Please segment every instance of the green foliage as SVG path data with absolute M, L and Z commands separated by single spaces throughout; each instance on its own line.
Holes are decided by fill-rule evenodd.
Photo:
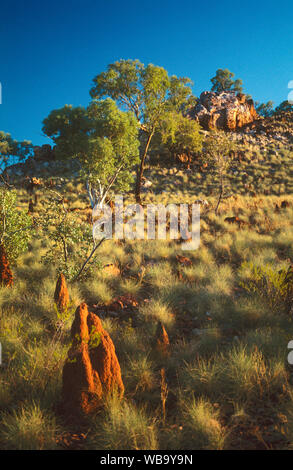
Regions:
M 231 72 L 227 69 L 217 69 L 215 77 L 214 76 L 211 80 L 212 84 L 212 91 L 220 93 L 220 92 L 224 91 L 228 91 L 232 90 L 236 92 L 242 92 L 242 80 L 240 79 L 233 80 L 235 74 Z
M 98 347 L 101 341 L 101 333 L 96 331 L 95 327 L 93 325 L 89 334 L 89 337 L 82 337 L 78 334 L 76 334 L 74 338 L 78 345 L 87 344 L 89 348 L 90 349 Z
M 129 170 L 138 162 L 139 151 L 138 130 L 137 121 L 131 112 L 124 112 L 118 109 L 114 101 L 109 98 L 98 102 L 92 102 L 88 108 L 88 115 L 94 126 L 88 144 L 88 151 L 81 160 L 83 175 L 88 175 L 89 181 L 95 184 L 98 180 L 101 185 L 106 187 L 117 172 L 121 168 L 116 178 L 113 186 L 122 191 L 128 190 L 132 180 L 132 176 Z
M 231 164 L 232 160 L 230 155 L 233 150 L 235 150 L 235 145 L 226 133 L 221 131 L 211 132 L 204 142 L 204 147 L 203 151 L 205 160 L 209 162 L 214 165 L 215 169 L 218 173 L 225 173 L 228 169 Z
M 140 157 L 141 163 L 137 174 L 136 187 L 136 201 L 140 202 L 141 183 L 144 170 L 144 163 L 151 144 L 152 139 L 156 131 L 160 130 L 163 122 L 168 112 L 181 112 L 187 105 L 195 102 L 190 88 L 191 82 L 188 78 L 179 78 L 175 76 L 169 76 L 167 71 L 162 67 L 156 66 L 150 63 L 146 66 L 137 60 L 121 60 L 109 65 L 107 71 L 97 75 L 94 79 L 94 85 L 90 92 L 91 95 L 94 100 L 99 100 L 103 97 L 108 96 L 115 100 L 122 109 L 126 109 L 134 113 L 141 130 L 140 137 Z
M 247 293 L 259 296 L 275 310 L 279 308 L 288 312 L 288 307 L 290 310 L 291 302 L 290 295 L 292 295 L 293 287 L 293 274 L 291 268 L 287 269 L 284 268 L 278 271 L 268 265 L 262 266 L 258 266 L 251 262 L 244 262 L 240 268 L 246 272 L 246 279 L 240 282 L 240 285 Z
M 46 135 L 51 138 L 55 144 L 55 153 L 58 158 L 63 159 L 76 157 L 86 152 L 87 148 L 89 135 L 91 127 L 87 114 L 86 109 L 82 107 L 74 107 L 70 105 L 66 105 L 62 108 L 51 111 L 48 117 L 44 119 L 42 131 Z
M 162 120 L 158 138 L 162 148 L 166 147 L 169 153 L 174 156 L 179 155 L 184 153 L 190 155 L 201 151 L 202 147 L 203 137 L 200 131 L 200 126 L 198 122 L 189 118 L 184 116 L 180 113 L 168 112 Z
M 73 317 L 76 309 L 75 303 L 71 301 L 67 307 L 65 309 L 59 310 L 56 304 L 54 304 L 54 308 L 56 317 L 56 323 L 54 318 L 54 321 L 56 329 L 56 330 L 60 337 L 58 338 L 59 340 L 62 336 L 64 329 L 69 325 L 70 321 Z
M 72 279 L 78 272 L 84 259 L 88 256 L 92 243 L 92 230 L 89 224 L 82 223 L 71 215 L 56 198 L 49 198 L 49 202 L 40 217 L 39 223 L 43 234 L 47 239 L 49 243 L 46 253 L 43 255 L 42 260 L 45 264 L 49 265 L 53 264 L 56 268 L 58 273 L 63 273 L 68 279 Z M 93 259 L 89 265 L 87 271 L 82 275 L 89 275 L 95 267 L 99 266 L 98 260 Z
M 275 112 L 275 114 L 278 114 L 284 111 L 285 112 L 292 112 L 293 110 L 293 103 L 288 101 L 289 100 L 284 100 L 280 105 L 276 107 Z
M 99 99 L 105 96 L 109 96 L 113 99 L 117 101 L 120 106 L 125 108 L 125 109 L 133 111 L 137 118 L 140 119 L 140 111 L 143 101 L 142 90 L 140 84 L 141 75 L 144 68 L 143 64 L 137 60 L 122 60 L 109 65 L 107 71 L 101 73 L 94 78 L 94 85 L 90 92 L 92 99 Z
M 0 166 L 2 170 L 11 163 L 10 161 L 11 157 L 15 158 L 20 161 L 24 160 L 27 157 L 31 155 L 32 151 L 32 147 L 31 142 L 27 141 L 19 142 L 13 139 L 10 134 L 0 131 Z
M 17 207 L 17 194 L 15 191 L 9 190 L 4 187 L 0 188 L 0 243 L 3 243 L 7 255 L 10 262 L 15 262 L 19 255 L 25 251 L 26 251 L 28 242 L 31 236 L 33 230 L 32 221 L 29 215 L 27 215 L 24 211 L 20 211 Z
M 256 110 L 258 114 L 264 117 L 268 117 L 273 115 L 274 114 L 273 103 L 274 105 L 273 101 L 269 101 L 266 103 L 261 103 L 255 102 Z
M 105 96 L 109 96 L 117 102 L 119 106 L 134 113 L 141 126 L 141 128 L 149 133 L 154 131 L 159 124 L 166 111 L 179 110 L 189 99 L 193 99 L 190 86 L 193 83 L 187 78 L 179 78 L 175 76 L 169 76 L 167 71 L 162 67 L 156 66 L 150 63 L 146 66 L 137 60 L 121 60 L 108 66 L 107 71 L 97 75 L 94 79 L 94 85 L 90 92 L 93 99 L 98 100 Z
M 137 122 L 132 113 L 119 110 L 114 101 L 109 98 L 98 102 L 92 102 L 87 109 L 81 107 L 75 108 L 67 106 L 61 109 L 52 111 L 44 121 L 43 132 L 54 140 L 56 147 L 56 153 L 63 158 L 77 158 L 80 164 L 82 176 L 92 184 L 106 189 L 110 185 L 121 190 L 127 190 L 132 180 L 130 169 L 138 162 L 138 131 Z

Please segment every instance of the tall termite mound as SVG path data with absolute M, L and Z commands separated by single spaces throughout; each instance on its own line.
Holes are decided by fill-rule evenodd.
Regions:
M 55 303 L 58 309 L 58 311 L 62 312 L 66 310 L 68 308 L 69 302 L 69 293 L 67 287 L 65 276 L 61 273 L 58 278 L 55 291 L 54 298 Z
M 62 395 L 63 409 L 73 416 L 80 413 L 87 414 L 94 412 L 101 406 L 105 397 L 115 391 L 122 398 L 124 391 L 124 386 L 122 380 L 120 366 L 116 354 L 114 345 L 109 335 L 103 328 L 100 320 L 98 316 L 88 311 L 87 305 L 83 302 L 77 309 L 71 331 L 72 345 L 68 353 L 68 356 L 63 369 L 63 382 Z
M 0 244 L 0 278 L 1 284 L 2 286 L 11 287 L 13 284 L 13 276 L 7 256 L 5 249 L 3 245 L 4 244 Z
M 158 322 L 155 341 L 156 350 L 164 356 L 168 356 L 170 353 L 170 344 L 168 335 L 164 326 L 161 322 Z

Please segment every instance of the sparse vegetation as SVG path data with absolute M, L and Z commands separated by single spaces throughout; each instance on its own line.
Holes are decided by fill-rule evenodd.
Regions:
M 289 341 L 293 338 L 292 296 L 293 292 L 293 179 L 292 114 L 286 103 L 273 115 L 269 102 L 261 108 L 266 117 L 255 124 L 255 128 L 237 133 L 203 132 L 198 123 L 185 116 L 186 106 L 195 100 L 190 94 L 189 80 L 169 76 L 165 69 L 132 61 L 119 61 L 95 78 L 91 93 L 93 100 L 87 109 L 67 106 L 51 112 L 44 122 L 44 130 L 56 143 L 52 173 L 39 161 L 40 180 L 32 181 L 28 192 L 22 177 L 3 182 L 0 191 L 0 242 L 13 266 L 14 283 L 0 285 L 0 338 L 3 364 L 0 369 L 0 447 L 4 449 L 180 449 L 293 449 L 293 403 L 292 368 L 287 359 Z M 201 236 L 199 249 L 182 252 L 181 240 L 105 239 L 94 261 L 90 254 L 93 241 L 93 208 L 111 198 L 114 188 L 123 191 L 125 204 L 138 202 L 143 189 L 145 204 L 198 203 L 201 207 Z M 72 392 L 71 366 L 80 354 L 86 344 L 89 389 L 101 372 L 93 354 L 102 345 L 107 364 L 116 365 L 116 380 L 120 385 L 120 397 L 116 396 L 115 380 L 104 395 L 102 384 L 94 383 L 100 394 L 98 407 L 91 399 L 97 392 L 90 390 L 84 408 L 89 414 L 71 421 L 62 408 L 61 397 L 64 391 L 64 364 L 67 363 L 67 393 Z M 151 161 L 147 159 L 149 145 L 160 142 L 170 154 L 187 153 L 188 168 L 173 159 Z M 212 81 L 214 90 L 241 90 L 241 80 L 234 80 L 231 72 L 219 69 Z M 75 309 L 84 302 L 79 339 L 70 332 L 75 316 Z M 59 273 L 63 288 L 63 299 L 54 292 Z M 89 321 L 99 325 L 100 336 L 90 329 Z M 143 174 L 152 184 L 143 188 Z M 81 169 L 73 165 L 73 159 L 78 160 Z M 275 128 L 280 137 L 271 138 Z M 75 358 L 67 354 L 74 347 Z M 1 134 L 3 143 L 11 139 Z M 109 94 L 113 99 L 100 100 Z M 158 330 L 161 336 L 158 349 Z

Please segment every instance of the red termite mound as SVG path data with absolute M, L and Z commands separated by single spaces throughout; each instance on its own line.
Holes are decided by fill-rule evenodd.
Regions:
M 61 312 L 66 310 L 69 304 L 69 293 L 67 287 L 65 276 L 61 273 L 58 278 L 55 291 L 54 298 L 55 303 L 59 311 Z
M 109 335 L 103 328 L 100 320 L 98 316 L 88 311 L 87 305 L 83 302 L 77 309 L 71 331 L 72 345 L 68 353 L 68 357 L 63 368 L 63 386 L 62 391 L 63 409 L 68 413 L 72 415 L 83 414 L 88 414 L 97 410 L 102 404 L 105 397 L 110 393 L 116 391 L 122 399 L 124 391 L 124 386 L 122 380 L 120 366 L 116 354 L 114 345 Z
M 156 334 L 156 348 L 158 352 L 165 356 L 169 355 L 170 351 L 170 345 L 169 338 L 164 326 L 161 322 L 158 322 Z
M 13 276 L 8 259 L 7 258 L 6 252 L 4 247 L 1 243 L 0 248 L 0 281 L 2 286 L 11 287 L 13 284 Z

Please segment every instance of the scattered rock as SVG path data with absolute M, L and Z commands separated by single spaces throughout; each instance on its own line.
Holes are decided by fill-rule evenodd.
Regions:
M 286 200 L 283 200 L 281 203 L 281 207 L 282 209 L 290 207 L 290 203 Z
M 188 258 L 181 255 L 177 255 L 176 258 L 178 262 L 182 265 L 187 267 L 192 265 L 192 261 Z
M 1 285 L 7 287 L 11 287 L 13 284 L 13 276 L 8 259 L 7 258 L 6 252 L 4 247 L 1 243 L 0 248 L 0 275 Z
M 234 216 L 232 217 L 227 217 L 223 220 L 226 222 L 230 224 L 238 224 L 239 228 L 240 228 L 247 224 L 247 222 L 246 222 L 238 217 L 239 216 Z
M 109 276 L 116 277 L 120 275 L 120 270 L 117 266 L 112 263 L 105 265 L 103 269 L 105 273 L 109 275 Z
M 194 201 L 195 204 L 199 204 L 204 206 L 208 206 L 209 204 L 210 203 L 206 200 L 198 199 Z
M 114 299 L 110 305 L 106 306 L 107 310 L 122 310 L 131 308 L 135 308 L 138 306 L 138 302 L 134 296 L 130 294 L 126 294 L 118 297 Z M 106 308 L 105 307 L 101 307 L 104 308 Z
M 62 404 L 63 410 L 71 415 L 88 414 L 96 411 L 103 403 L 104 398 L 112 392 L 116 391 L 121 399 L 124 392 L 124 386 L 122 380 L 120 366 L 116 354 L 114 345 L 109 335 L 103 328 L 99 317 L 93 313 L 89 312 L 86 304 L 82 303 L 76 310 L 75 317 L 71 330 L 72 345 L 68 353 L 68 356 L 63 369 Z
M 54 299 L 54 300 L 59 312 L 63 312 L 64 311 L 68 308 L 69 302 L 69 293 L 67 287 L 65 276 L 61 273 L 57 281 L 55 290 Z

